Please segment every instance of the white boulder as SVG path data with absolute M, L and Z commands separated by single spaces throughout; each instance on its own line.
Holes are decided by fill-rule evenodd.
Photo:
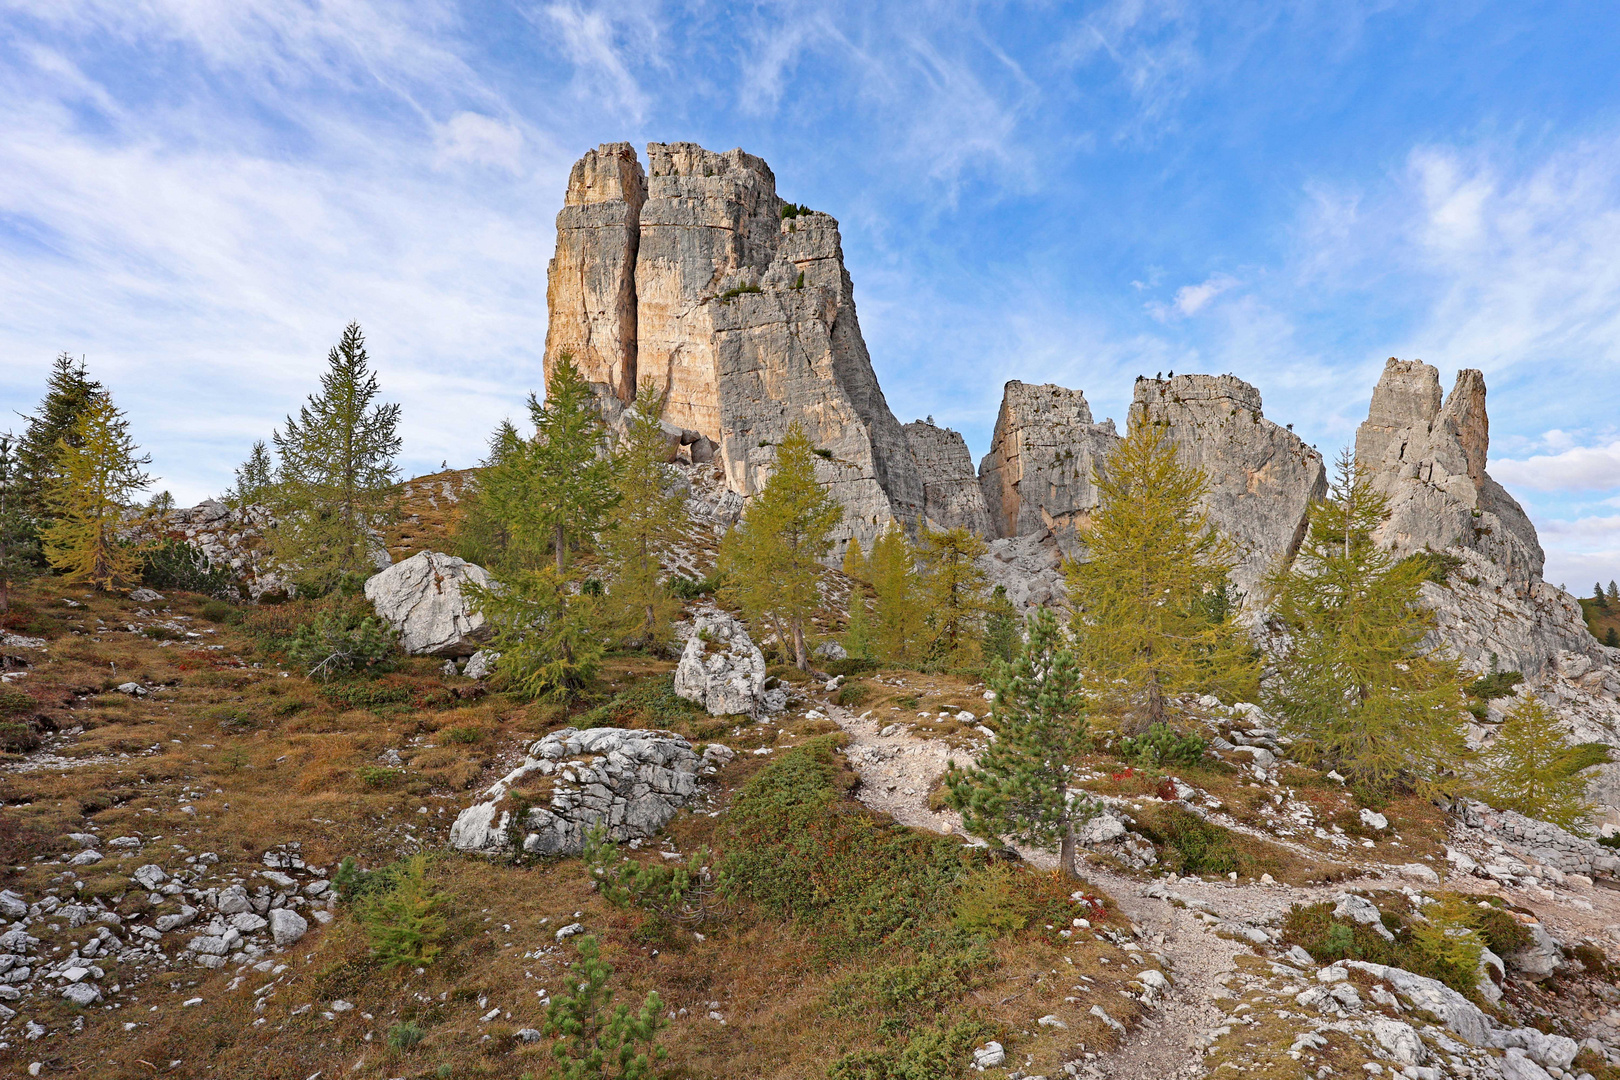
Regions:
M 710 611 L 697 615 L 674 677 L 674 691 L 679 696 L 703 706 L 711 715 L 754 715 L 759 709 L 765 692 L 766 666 L 762 652 L 751 640 L 741 622 L 726 612 Z
M 400 649 L 408 654 L 448 657 L 470 656 L 479 650 L 479 642 L 488 638 L 492 632 L 481 613 L 472 609 L 462 587 L 470 582 L 487 587 L 492 583 L 486 570 L 459 558 L 429 551 L 423 551 L 376 574 L 365 582 L 365 595 L 380 616 L 397 632 Z

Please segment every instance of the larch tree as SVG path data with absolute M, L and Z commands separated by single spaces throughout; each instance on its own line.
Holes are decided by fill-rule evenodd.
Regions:
M 124 512 L 136 491 L 146 487 L 153 479 L 142 470 L 152 459 L 141 453 L 129 433 L 127 422 L 106 391 L 98 391 L 79 415 L 71 432 L 61 438 L 56 463 L 45 493 L 48 523 L 42 531 L 44 552 L 49 564 L 71 582 L 85 583 L 105 591 L 132 584 L 140 579 L 141 549 L 122 535 Z
M 1557 717 L 1533 694 L 1525 694 L 1507 714 L 1496 739 L 1481 754 L 1475 786 L 1478 797 L 1496 808 L 1515 811 L 1580 834 L 1587 831 L 1598 807 L 1588 793 L 1586 771 L 1611 760 L 1608 747 L 1596 743 L 1569 745 Z
M 988 550 L 985 542 L 963 526 L 944 530 L 922 529 L 917 557 L 921 574 L 923 601 L 933 635 L 931 651 L 934 660 L 949 668 L 971 667 L 981 656 L 984 624 L 986 574 L 976 561 Z
M 1088 558 L 1066 565 L 1067 583 L 1076 611 L 1072 626 L 1081 667 L 1100 676 L 1104 703 L 1133 719 L 1126 729 L 1137 733 L 1166 720 L 1166 697 L 1189 690 L 1231 694 L 1251 690 L 1259 676 L 1254 650 L 1223 599 L 1237 554 L 1233 545 L 1212 527 L 1200 505 L 1208 487 L 1202 471 L 1184 466 L 1161 426 L 1141 421 L 1113 451 L 1095 479 L 1101 501 L 1082 537 Z
M 1291 566 L 1274 571 L 1267 585 L 1274 629 L 1281 644 L 1274 657 L 1275 675 L 1266 682 L 1265 703 L 1295 738 L 1294 754 L 1340 772 L 1369 790 L 1386 790 L 1398 784 L 1429 793 L 1468 758 L 1463 725 L 1463 678 L 1455 661 L 1422 645 L 1435 617 L 1418 602 L 1427 564 L 1418 559 L 1396 560 L 1374 542 L 1374 533 L 1388 515 L 1387 503 L 1346 450 L 1337 460 L 1337 476 L 1328 497 L 1311 505 L 1307 533 Z
M 952 763 L 945 777 L 950 805 L 961 812 L 966 831 L 990 841 L 1005 837 L 1043 847 L 1058 846 L 1060 868 L 1070 879 L 1079 877 L 1075 864 L 1078 828 L 1097 811 L 1091 801 L 1071 798 L 1069 790 L 1080 756 L 1090 744 L 1080 671 L 1051 610 L 1043 608 L 1028 622 L 1028 640 L 1012 664 L 993 663 L 987 680 L 994 696 L 990 721 L 998 731 L 973 768 L 959 769 Z
M 667 460 L 669 446 L 660 422 L 668 396 L 648 383 L 641 387 L 633 410 L 627 412 L 627 429 L 615 455 L 613 481 L 616 503 L 608 512 L 599 543 L 613 579 L 609 590 L 610 616 L 627 638 L 648 647 L 668 638 L 673 617 L 680 607 L 661 570 L 679 539 L 684 517 L 684 496 L 672 486 Z
M 279 460 L 272 504 L 278 524 L 269 538 L 276 561 L 296 570 L 302 587 L 319 594 L 350 578 L 368 576 L 373 569 L 374 533 L 398 515 L 396 457 L 403 443 L 397 432 L 400 405 L 377 403 L 379 389 L 358 323 L 348 324 L 338 345 L 330 350 L 319 395 L 311 395 L 296 419 L 290 416 L 272 438 Z
M 808 671 L 809 659 L 805 627 L 822 602 L 818 585 L 824 558 L 832 548 L 831 532 L 842 520 L 843 508 L 815 478 L 815 451 L 799 422 L 795 422 L 777 448 L 775 467 L 739 525 L 727 534 L 720 551 L 720 567 L 728 582 L 721 595 L 742 608 L 750 620 L 770 623 L 800 669 Z
M 77 421 L 95 397 L 103 393 L 102 384 L 89 378 L 83 360 L 75 361 L 65 351 L 55 359 L 47 383 L 47 392 L 34 413 L 25 417 L 27 424 L 16 446 L 19 491 L 24 511 L 37 519 L 47 516 L 47 492 L 58 471 L 64 445 L 75 445 Z
M 866 570 L 874 595 L 872 634 L 877 654 L 882 660 L 903 663 L 920 660 L 927 641 L 926 611 L 921 593 L 914 547 L 899 522 L 892 522 L 875 540 L 866 562 Z

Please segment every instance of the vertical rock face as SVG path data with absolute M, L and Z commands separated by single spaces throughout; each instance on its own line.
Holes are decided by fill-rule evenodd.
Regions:
M 639 220 L 646 197 L 645 175 L 629 143 L 607 143 L 585 154 L 572 168 L 563 208 L 557 218 L 558 235 L 556 252 L 548 268 L 548 329 L 544 360 L 547 381 L 559 356 L 568 353 L 588 381 L 607 385 L 619 399 L 628 402 L 635 394 L 637 341 L 635 272 L 639 242 Z
M 924 518 L 930 527 L 940 529 L 963 527 L 981 536 L 997 536 L 990 522 L 982 490 L 974 473 L 971 457 L 963 437 L 956 431 L 935 426 L 932 422 L 916 421 L 904 426 L 906 437 L 920 476 L 924 494 Z
M 606 385 L 621 402 L 630 400 L 639 381 L 649 381 L 670 394 L 665 419 L 673 428 L 700 434 L 713 445 L 731 489 L 746 497 L 758 491 L 774 462 L 775 447 L 796 421 L 823 455 L 816 472 L 847 510 L 839 540 L 858 535 L 866 544 L 892 520 L 914 525 L 923 514 L 923 486 L 904 433 L 885 402 L 861 335 L 836 221 L 826 214 L 804 213 L 784 219 L 769 166 L 738 149 L 717 154 L 690 143 L 649 144 L 646 182 L 627 144 L 609 144 L 586 155 L 575 168 L 559 227 L 558 254 L 551 267 L 547 371 L 560 352 L 571 352 L 588 380 Z
M 1129 422 L 1163 424 L 1183 463 L 1203 470 L 1209 488 L 1204 507 L 1214 525 L 1241 546 L 1242 558 L 1232 575 L 1233 583 L 1248 596 L 1257 599 L 1264 576 L 1281 559 L 1291 556 L 1303 538 L 1310 501 L 1327 493 L 1322 457 L 1291 432 L 1263 417 L 1261 397 L 1255 387 L 1232 376 L 1184 375 L 1163 379 L 1137 379 Z
M 1053 533 L 1066 554 L 1078 553 L 1078 531 L 1098 503 L 1093 474 L 1119 440 L 1112 419 L 1096 425 L 1083 393 L 1050 384 L 1035 385 L 1014 381 L 1007 382 L 990 449 L 979 465 L 979 481 L 995 538 Z
M 1454 546 L 1478 552 L 1502 568 L 1512 582 L 1525 587 L 1540 579 L 1544 557 L 1533 526 L 1520 506 L 1485 470 L 1489 439 L 1483 375 L 1477 370 L 1462 370 L 1450 395 L 1442 402 L 1437 369 L 1420 361 L 1389 360 L 1374 392 L 1367 420 L 1357 429 L 1356 460 L 1369 471 L 1373 485 L 1390 500 L 1390 514 L 1379 539 L 1398 556 L 1428 548 L 1440 551 Z

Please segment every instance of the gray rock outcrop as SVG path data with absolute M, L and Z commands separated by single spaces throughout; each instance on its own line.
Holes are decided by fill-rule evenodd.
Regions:
M 548 373 L 561 353 L 569 353 L 586 378 L 628 403 L 640 381 L 649 381 L 670 394 L 665 419 L 673 428 L 702 435 L 692 460 L 710 455 L 722 466 L 730 489 L 747 498 L 759 490 L 773 465 L 776 445 L 797 421 L 825 459 L 817 462 L 818 479 L 845 505 L 845 521 L 835 540 L 857 536 L 867 545 L 891 520 L 914 526 L 923 511 L 923 488 L 907 442 L 877 383 L 856 317 L 851 279 L 844 267 L 837 221 L 814 211 L 784 216 L 774 176 L 763 161 L 738 149 L 717 154 L 690 143 L 652 144 L 644 178 L 628 144 L 606 144 L 582 158 L 572 173 L 547 287 L 551 314 L 546 353 Z
M 994 536 L 982 489 L 975 474 L 970 453 L 961 434 L 948 428 L 937 427 L 930 421 L 913 421 L 903 428 L 922 483 L 924 498 L 923 518 L 929 526 L 936 529 L 963 527 L 980 536 Z
M 759 710 L 765 696 L 766 664 L 762 652 L 752 641 L 742 623 L 728 613 L 716 610 L 703 612 L 696 617 L 674 676 L 674 693 L 702 706 L 712 715 L 755 715 Z
M 1380 532 L 1380 542 L 1400 557 L 1426 548 L 1441 551 L 1456 547 L 1477 551 L 1505 570 L 1511 581 L 1525 585 L 1540 579 L 1545 559 L 1533 526 L 1518 503 L 1485 472 L 1489 435 L 1484 377 L 1478 370 L 1460 370 L 1452 392 L 1442 403 L 1438 370 L 1424 362 L 1389 359 L 1373 394 L 1367 419 L 1357 429 L 1355 453 L 1358 463 L 1368 470 L 1372 484 L 1389 498 L 1390 515 Z
M 524 761 L 485 791 L 479 802 L 462 811 L 452 825 L 449 844 L 459 850 L 487 854 L 510 852 L 516 843 L 525 854 L 568 855 L 582 852 L 588 831 L 603 825 L 610 839 L 621 841 L 652 836 L 698 794 L 698 774 L 703 765 L 687 740 L 668 732 L 605 728 L 578 730 L 566 727 L 532 744 Z
M 989 543 L 987 552 L 976 563 L 985 572 L 988 588 L 1003 587 L 1010 603 L 1021 612 L 1028 613 L 1042 606 L 1067 607 L 1068 599 L 1062 569 L 1063 555 L 1050 531 L 1037 534 L 994 539 Z
M 1112 419 L 1096 425 L 1083 393 L 1050 384 L 1034 385 L 1014 380 L 1006 383 L 990 449 L 980 464 L 979 479 L 994 537 L 1015 537 L 1051 533 L 1065 554 L 1079 554 L 1078 533 L 1099 501 L 1093 477 L 1119 440 Z
M 1496 810 L 1476 801 L 1462 800 L 1454 810 L 1462 822 L 1493 837 L 1505 846 L 1536 862 L 1566 873 L 1599 874 L 1620 877 L 1620 852 L 1570 833 L 1554 824 L 1531 818 L 1513 811 Z
M 447 657 L 471 656 L 492 633 L 483 616 L 471 607 L 461 588 L 468 582 L 489 586 L 491 579 L 483 568 L 456 557 L 424 550 L 369 578 L 363 590 L 379 616 L 395 628 L 400 648 L 408 654 Z
M 1203 470 L 1208 489 L 1203 506 L 1212 524 L 1239 545 L 1240 559 L 1231 576 L 1235 585 L 1252 601 L 1258 598 L 1264 576 L 1281 561 L 1292 556 L 1304 536 L 1310 502 L 1326 494 L 1327 487 L 1321 455 L 1288 430 L 1264 418 L 1260 394 L 1255 387 L 1230 375 L 1183 375 L 1162 379 L 1139 378 L 1135 385 L 1129 424 L 1148 422 L 1163 425 L 1184 464 Z

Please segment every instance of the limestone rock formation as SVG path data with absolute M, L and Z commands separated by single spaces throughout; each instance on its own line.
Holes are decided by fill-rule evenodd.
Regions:
M 1029 613 L 1042 606 L 1067 607 L 1068 599 L 1062 569 L 1063 555 L 1054 536 L 1048 530 L 1037 534 L 998 538 L 989 543 L 987 552 L 976 563 L 986 574 L 989 588 L 1003 587 L 1010 603 L 1020 612 Z
M 563 209 L 558 213 L 556 253 L 549 266 L 547 298 L 549 321 L 544 359 L 547 380 L 558 358 L 567 353 L 588 379 L 605 384 L 622 400 L 629 401 L 635 394 L 637 335 L 635 269 L 640 236 L 639 221 L 646 194 L 645 175 L 630 143 L 608 143 L 586 153 L 571 170 Z
M 1204 507 L 1212 523 L 1241 547 L 1241 560 L 1231 577 L 1247 598 L 1258 598 L 1263 577 L 1278 561 L 1291 556 L 1304 536 L 1310 501 L 1325 495 L 1327 487 L 1321 455 L 1288 430 L 1264 418 L 1258 389 L 1230 375 L 1181 375 L 1163 379 L 1139 378 L 1135 385 L 1129 424 L 1146 422 L 1164 425 L 1181 461 L 1203 471 L 1209 488 Z
M 1096 425 L 1083 393 L 1050 384 L 1034 385 L 1013 380 L 1006 383 L 991 446 L 979 467 L 979 480 L 995 537 L 1012 537 L 1052 533 L 1066 554 L 1079 554 L 1077 533 L 1099 501 L 1093 479 L 1095 470 L 1119 440 L 1112 419 Z
M 621 841 L 655 834 L 697 794 L 700 760 L 688 741 L 671 733 L 615 728 L 561 729 L 534 743 L 524 761 L 485 791 L 480 801 L 462 811 L 451 828 L 450 845 L 462 851 L 495 854 L 510 851 L 515 841 L 526 854 L 567 855 L 582 852 L 587 831 L 599 825 L 606 827 L 610 839 Z
M 924 519 L 929 526 L 938 529 L 963 527 L 980 536 L 996 536 L 990 522 L 983 492 L 975 475 L 971 457 L 963 437 L 956 431 L 935 426 L 931 421 L 913 421 L 903 428 L 922 483 L 924 498 Z
M 571 177 L 549 280 L 548 372 L 563 351 L 572 355 L 585 377 L 627 403 L 644 380 L 670 393 L 665 418 L 672 427 L 707 439 L 731 489 L 746 498 L 759 490 L 773 465 L 776 445 L 796 421 L 826 459 L 817 463 L 818 477 L 846 507 L 846 521 L 836 539 L 857 535 L 867 544 L 892 520 L 914 525 L 923 513 L 923 488 L 907 442 L 878 385 L 858 324 L 836 220 L 810 211 L 784 217 L 773 174 L 763 161 L 738 149 L 717 154 L 690 143 L 649 144 L 644 190 L 633 152 L 626 144 L 607 144 L 581 158 Z M 700 445 L 693 459 L 712 451 Z
M 397 631 L 399 647 L 408 654 L 447 657 L 471 656 L 491 632 L 482 615 L 471 608 L 461 589 L 468 582 L 489 586 L 491 578 L 483 568 L 456 557 L 424 550 L 366 580 L 364 593 L 379 615 Z
M 765 692 L 766 666 L 762 652 L 751 640 L 744 626 L 728 613 L 718 610 L 701 613 L 695 621 L 674 676 L 674 693 L 703 707 L 712 715 L 753 715 L 758 711 Z
M 1451 394 L 1442 402 L 1438 371 L 1426 363 L 1389 358 L 1372 398 L 1368 418 L 1356 431 L 1356 461 L 1369 470 L 1373 484 L 1389 498 L 1391 512 L 1379 538 L 1394 554 L 1403 555 L 1429 548 L 1440 552 L 1453 547 L 1476 550 L 1504 569 L 1513 581 L 1525 586 L 1540 579 L 1544 558 L 1535 530 L 1520 506 L 1485 470 L 1489 440 L 1485 383 L 1479 370 L 1461 370 Z

